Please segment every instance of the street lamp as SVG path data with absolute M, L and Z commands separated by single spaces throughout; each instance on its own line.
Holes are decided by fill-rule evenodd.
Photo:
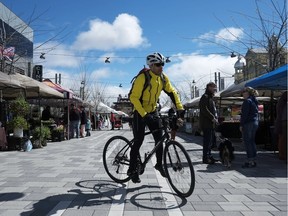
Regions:
M 80 94 L 81 99 L 84 101 L 84 93 L 85 81 L 83 81 L 85 80 L 81 81 Z
M 171 62 L 170 57 L 166 57 L 166 58 L 165 62 L 168 63 L 170 63 Z
M 110 57 L 106 57 L 105 63 L 110 63 Z

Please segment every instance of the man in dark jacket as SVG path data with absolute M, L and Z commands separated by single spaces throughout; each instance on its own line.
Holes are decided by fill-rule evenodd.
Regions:
M 217 117 L 216 107 L 214 102 L 213 100 L 214 94 L 217 89 L 216 83 L 210 82 L 206 85 L 206 90 L 204 94 L 202 96 L 199 103 L 200 111 L 200 126 L 203 132 L 203 153 L 202 162 L 206 164 L 214 164 L 216 160 L 212 157 L 211 152 L 211 148 L 213 140 L 213 136 L 215 135 L 215 126 L 218 122 Z
M 76 130 L 76 138 L 79 138 L 80 128 L 80 115 L 79 111 L 75 105 L 73 104 L 71 104 L 71 108 L 69 116 L 70 122 L 70 130 L 71 136 L 69 137 L 74 138 L 74 133 Z
M 46 121 L 50 119 L 51 118 L 53 118 L 50 111 L 50 106 L 45 106 L 47 107 L 43 110 L 42 115 L 42 120 L 46 120 Z

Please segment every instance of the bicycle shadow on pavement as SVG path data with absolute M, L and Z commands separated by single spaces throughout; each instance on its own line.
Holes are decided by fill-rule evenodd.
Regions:
M 78 188 L 68 190 L 66 194 L 59 194 L 47 197 L 34 203 L 33 205 L 27 207 L 29 210 L 20 214 L 21 216 L 36 215 L 52 215 L 57 214 L 57 211 L 67 209 L 80 209 L 84 207 L 91 206 L 100 206 L 105 209 L 104 205 L 118 204 L 122 204 L 127 202 L 127 194 L 138 191 L 149 188 L 156 188 L 160 190 L 161 186 L 147 185 L 141 185 L 137 187 L 129 188 L 125 188 L 126 184 L 116 183 L 114 181 L 104 180 L 85 180 L 75 183 Z M 94 208 L 97 209 L 97 207 Z M 109 209 L 109 207 L 106 208 Z
M 143 208 L 151 210 L 165 210 L 176 209 L 180 208 L 186 204 L 187 200 L 174 193 L 169 192 L 157 191 L 148 191 L 150 192 L 145 192 L 136 194 L 134 195 L 130 198 L 130 202 L 134 205 L 140 208 Z

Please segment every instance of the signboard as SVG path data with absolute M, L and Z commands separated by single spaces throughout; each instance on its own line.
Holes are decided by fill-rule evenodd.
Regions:
M 33 69 L 33 79 L 35 79 L 41 82 L 42 82 L 43 74 L 43 66 L 41 65 L 35 65 Z

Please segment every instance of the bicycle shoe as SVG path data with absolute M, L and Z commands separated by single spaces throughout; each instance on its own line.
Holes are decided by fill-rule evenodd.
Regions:
M 133 169 L 129 167 L 129 169 L 127 171 L 127 175 L 130 176 L 133 174 L 134 171 L 135 173 L 134 169 Z
M 129 168 L 127 172 L 127 175 L 130 176 L 133 183 L 140 183 L 141 181 L 138 174 L 135 170 Z
M 162 165 L 160 165 L 156 164 L 154 167 L 155 169 L 159 171 L 162 176 L 162 177 L 166 178 L 167 176 L 164 170 Z
M 131 179 L 133 183 L 140 183 L 141 181 L 138 174 L 136 173 L 132 175 Z

